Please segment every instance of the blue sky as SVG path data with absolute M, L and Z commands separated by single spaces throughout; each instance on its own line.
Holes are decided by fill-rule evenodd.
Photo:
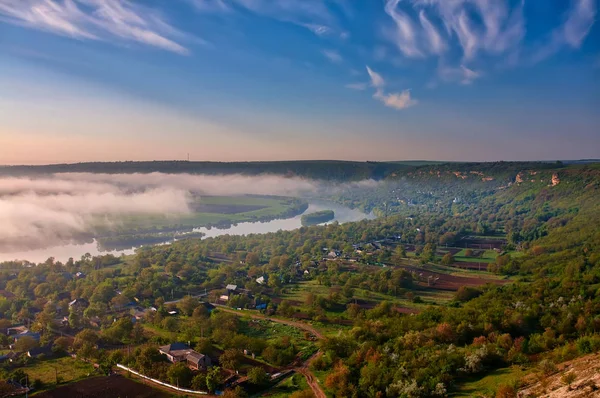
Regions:
M 0 0 L 0 164 L 120 160 L 173 159 L 216 160 L 338 159 L 375 160 L 429 159 L 471 160 L 563 159 L 600 157 L 600 35 L 596 0 L 99 0 Z

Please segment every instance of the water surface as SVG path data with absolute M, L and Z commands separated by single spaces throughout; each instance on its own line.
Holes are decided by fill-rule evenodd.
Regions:
M 66 262 L 70 256 L 77 260 L 87 253 L 93 256 L 111 253 L 116 256 L 123 254 L 133 254 L 135 248 L 119 251 L 100 251 L 95 241 L 87 244 L 67 244 L 48 248 L 16 252 L 0 252 L 0 261 L 25 260 L 37 263 L 42 262 L 52 256 L 58 261 Z M 291 218 L 273 220 L 266 222 L 252 222 L 240 223 L 224 229 L 213 228 L 209 229 L 203 227 L 193 230 L 205 233 L 207 237 L 214 237 L 222 235 L 244 235 L 256 233 L 265 233 L 276 232 L 280 230 L 293 230 L 301 227 L 301 214 Z M 311 200 L 307 209 L 303 214 L 324 210 L 334 210 L 335 218 L 330 223 L 336 221 L 340 223 L 359 221 L 363 219 L 373 219 L 374 215 L 368 215 L 360 211 L 332 202 Z

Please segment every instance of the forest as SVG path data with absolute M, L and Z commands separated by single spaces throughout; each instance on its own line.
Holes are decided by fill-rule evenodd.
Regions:
M 71 354 L 98 365 L 98 374 L 109 374 L 120 363 L 154 378 L 208 392 L 223 390 L 230 396 L 247 396 L 288 382 L 287 396 L 374 397 L 428 397 L 463 396 L 516 397 L 525 384 L 524 373 L 541 381 L 556 373 L 560 363 L 600 351 L 600 166 L 596 164 L 495 164 L 410 165 L 410 171 L 390 172 L 378 189 L 349 188 L 335 194 L 334 200 L 376 213 L 379 218 L 352 223 L 306 226 L 292 231 L 199 239 L 191 238 L 168 245 L 141 247 L 134 256 L 85 256 L 62 263 L 50 257 L 45 263 L 7 262 L 0 264 L 0 330 L 0 354 L 12 358 L 1 362 L 1 379 L 17 381 L 26 373 L 40 391 L 68 381 L 49 378 L 38 371 L 44 362 L 61 360 Z M 181 341 L 214 361 L 211 368 L 196 370 L 169 362 L 157 347 Z M 468 386 L 499 371 L 510 374 L 474 395 L 462 395 Z M 21 354 L 46 347 L 50 350 L 41 357 Z M 11 332 L 25 326 L 31 335 L 20 337 Z

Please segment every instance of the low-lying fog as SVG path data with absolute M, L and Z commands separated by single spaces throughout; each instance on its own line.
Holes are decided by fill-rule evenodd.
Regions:
M 324 193 L 354 185 L 362 186 L 375 185 L 376 181 L 368 180 L 355 183 L 333 186 L 318 181 L 269 175 L 255 176 L 229 175 L 216 176 L 202 175 L 153 173 L 147 174 L 117 174 L 66 173 L 32 177 L 0 177 L 0 252 L 7 253 L 29 249 L 55 246 L 68 243 L 85 233 L 93 233 L 92 220 L 96 226 L 99 219 L 111 223 L 118 222 L 119 217 L 128 214 L 174 214 L 190 212 L 190 202 L 193 194 L 208 195 L 235 195 L 250 194 L 300 196 L 319 192 Z

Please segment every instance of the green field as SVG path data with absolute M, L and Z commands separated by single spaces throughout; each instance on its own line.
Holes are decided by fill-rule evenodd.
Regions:
M 275 218 L 282 216 L 299 202 L 292 198 L 241 196 L 232 197 L 220 196 L 206 196 L 197 198 L 191 206 L 192 212 L 188 214 L 148 215 L 130 215 L 122 218 L 119 228 L 123 230 L 140 230 L 175 226 L 190 227 L 197 227 L 215 225 L 223 223 L 235 223 L 255 221 L 267 218 Z
M 511 385 L 516 383 L 527 373 L 523 369 L 517 366 L 515 366 L 508 368 L 504 368 L 498 369 L 490 373 L 483 377 L 473 379 L 460 384 L 456 392 L 449 395 L 452 397 L 462 398 L 481 397 L 494 397 L 499 386 L 504 385 Z
M 466 249 L 463 249 L 454 256 L 456 262 L 460 262 L 489 263 L 494 262 L 498 255 L 497 251 L 491 250 L 487 250 L 479 257 L 469 257 L 465 256 Z
M 228 228 L 234 224 L 246 222 L 264 222 L 276 219 L 283 219 L 293 217 L 303 213 L 308 207 L 307 202 L 296 198 L 268 196 L 196 196 L 189 205 L 189 212 L 182 208 L 182 213 L 170 214 L 129 214 L 121 216 L 117 219 L 103 216 L 98 216 L 94 225 L 97 239 L 103 249 L 108 250 L 121 250 L 139 246 L 156 244 L 177 239 L 198 238 L 202 236 L 201 232 L 193 232 L 194 228 L 207 227 Z
M 66 383 L 75 381 L 92 375 L 94 371 L 94 367 L 89 363 L 69 357 L 43 360 L 37 360 L 27 365 L 23 369 L 29 376 L 30 381 L 37 379 L 41 380 L 45 384 L 55 384 L 57 376 L 60 383 Z

